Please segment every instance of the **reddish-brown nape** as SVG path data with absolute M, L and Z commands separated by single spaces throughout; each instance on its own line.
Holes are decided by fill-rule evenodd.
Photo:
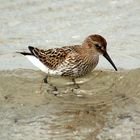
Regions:
M 95 34 L 93 35 L 89 35 L 84 41 L 82 45 L 83 48 L 86 48 L 82 50 L 85 50 L 83 51 L 90 53 L 88 52 L 93 53 L 98 53 L 103 54 L 106 50 L 107 43 L 105 39 L 100 35 Z
M 86 38 L 82 45 L 83 49 L 83 54 L 87 55 L 86 56 L 90 54 L 91 56 L 91 54 L 95 55 L 93 54 L 99 54 L 97 55 L 101 54 L 109 61 L 116 71 L 117 71 L 117 69 L 115 65 L 108 54 L 106 50 L 107 44 L 106 40 L 100 35 L 94 34 L 95 35 L 91 35 Z
M 97 44 L 103 47 L 104 47 L 105 51 L 106 49 L 107 43 L 105 39 L 100 35 L 94 34 L 95 35 L 91 35 L 86 38 L 83 43 L 83 46 L 87 46 L 89 48 L 94 47 L 92 46 Z

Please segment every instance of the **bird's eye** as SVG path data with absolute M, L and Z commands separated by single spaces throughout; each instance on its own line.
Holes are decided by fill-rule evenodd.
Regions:
M 101 49 L 101 46 L 99 44 L 95 44 L 95 45 L 97 49 Z

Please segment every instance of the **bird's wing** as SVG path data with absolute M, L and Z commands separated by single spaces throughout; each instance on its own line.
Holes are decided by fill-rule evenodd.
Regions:
M 40 49 L 33 47 L 30 46 L 28 47 L 31 53 L 31 55 L 33 55 L 39 59 L 42 63 L 51 69 L 56 69 L 58 65 L 59 66 L 64 60 L 65 62 L 65 60 L 67 56 L 70 52 L 75 51 L 74 48 L 76 47 L 72 46 L 59 48 L 55 48 L 46 50 Z

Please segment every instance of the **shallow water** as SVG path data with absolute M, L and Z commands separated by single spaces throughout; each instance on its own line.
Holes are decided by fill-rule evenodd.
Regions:
M 108 51 L 115 63 L 118 68 L 129 69 L 136 68 L 140 67 L 140 49 L 139 45 L 140 35 L 139 29 L 140 23 L 140 0 L 110 0 L 106 1 L 90 0 L 79 0 L 81 1 L 73 0 L 67 1 L 63 0 L 59 1 L 55 0 L 40 0 L 36 1 L 20 0 L 22 1 L 14 0 L 15 1 L 7 0 L 1 0 L 0 11 L 0 25 L 1 29 L 0 36 L 0 62 L 1 64 L 0 69 L 27 68 L 35 69 L 26 59 L 21 56 L 14 53 L 16 51 L 27 50 L 27 46 L 31 45 L 44 48 L 60 47 L 66 45 L 79 44 L 90 34 L 95 34 L 95 33 L 103 35 L 107 39 L 108 43 Z M 110 69 L 112 68 L 108 62 L 102 57 L 99 64 L 97 68 L 105 68 Z
M 0 80 L 0 128 L 1 126 L 0 135 L 0 139 L 7 140 L 19 140 L 25 139 L 36 140 L 41 139 L 74 140 L 80 139 L 97 140 L 106 140 L 110 139 L 117 140 L 121 140 L 125 139 L 130 140 L 138 140 L 140 135 L 140 79 L 138 78 L 140 71 L 140 69 L 135 69 L 137 70 L 116 72 L 110 71 L 95 71 L 88 77 L 83 78 L 76 81 L 86 81 L 80 84 L 80 89 L 74 89 L 73 85 L 66 85 L 67 83 L 60 80 L 59 81 L 59 86 L 57 86 L 59 93 L 57 96 L 52 95 L 52 88 L 45 84 L 41 85 L 42 79 L 44 76 L 39 71 L 27 70 L 1 71 L 0 74 L 1 79 Z M 55 85 L 58 84 L 52 77 L 48 80 Z
M 140 35 L 139 29 L 140 25 L 140 0 L 110 0 L 106 1 L 92 0 L 72 0 L 68 1 L 62 0 L 34 0 L 30 1 L 26 0 L 0 0 L 0 26 L 1 30 L 0 35 L 0 118 L 0 140 L 47 140 L 45 139 L 54 140 L 116 140 L 140 140 L 140 81 L 139 77 L 140 71 L 140 62 L 140 49 L 139 45 Z M 52 87 L 41 83 L 45 75 L 39 71 L 34 71 L 35 67 L 22 56 L 14 52 L 19 51 L 27 51 L 27 46 L 31 45 L 46 49 L 55 47 L 59 47 L 67 45 L 80 44 L 87 35 L 96 33 L 101 34 L 107 39 L 108 45 L 108 52 L 119 69 L 118 73 L 108 69 L 113 69 L 107 61 L 101 56 L 97 69 L 103 69 L 95 71 L 86 77 L 77 80 L 80 85 L 80 89 L 75 90 L 70 81 L 59 78 L 50 78 L 49 81 L 58 87 L 58 91 L 53 91 Z M 52 95 L 55 93 L 59 94 L 56 96 Z

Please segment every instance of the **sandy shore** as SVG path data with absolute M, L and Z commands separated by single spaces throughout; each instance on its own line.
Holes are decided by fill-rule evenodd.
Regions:
M 101 71 L 99 70 L 95 71 L 90 75 L 80 80 L 80 81 L 86 81 L 80 85 L 80 90 L 73 90 L 73 85 L 67 85 L 63 80 L 56 78 L 50 78 L 49 80 L 58 87 L 59 94 L 56 96 L 53 95 L 50 87 L 45 84 L 43 84 L 41 89 L 41 82 L 43 77 L 42 73 L 38 71 L 28 70 L 18 69 L 20 70 L 4 71 L 0 71 L 0 139 L 3 140 L 40 140 L 38 139 L 44 140 L 48 139 L 53 140 L 78 140 L 76 139 L 85 140 L 132 140 L 138 140 L 140 135 L 140 80 L 139 76 L 140 72 L 140 69 L 137 69 L 129 71 L 122 71 L 118 72 L 110 71 Z
M 0 25 L 1 29 L 0 34 L 0 140 L 140 140 L 140 53 L 140 49 L 139 45 L 140 39 L 139 25 L 140 21 L 140 0 L 110 0 L 106 1 L 86 0 L 60 0 L 26 0 L 22 1 L 16 0 L 2 0 L 0 6 Z M 36 69 L 27 59 L 14 52 L 19 51 L 27 51 L 27 46 L 33 46 L 46 49 L 51 48 L 55 48 L 68 45 L 81 44 L 85 37 L 91 34 L 100 34 L 106 38 L 108 43 L 108 52 L 118 69 L 129 69 L 117 72 L 111 71 L 95 71 L 90 75 L 82 79 L 77 79 L 80 84 L 80 90 L 73 90 L 73 86 L 63 79 L 55 78 L 48 79 L 58 87 L 58 96 L 55 96 L 51 93 L 55 93 L 50 87 L 45 84 L 41 85 L 42 80 L 44 76 L 40 71 L 30 70 L 24 70 L 25 68 L 32 69 Z M 112 69 L 111 65 L 101 56 L 100 61 L 96 69 Z

